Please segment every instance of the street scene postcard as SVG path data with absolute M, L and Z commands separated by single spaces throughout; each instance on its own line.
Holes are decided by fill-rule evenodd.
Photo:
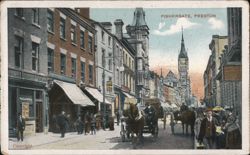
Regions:
M 106 1 L 30 1 L 26 2 L 10 1 L 1 3 L 1 150 L 3 154 L 159 154 L 249 154 L 249 5 L 246 1 Z

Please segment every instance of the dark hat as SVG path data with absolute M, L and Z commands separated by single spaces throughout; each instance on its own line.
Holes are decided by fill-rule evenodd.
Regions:
M 207 111 L 212 111 L 212 109 L 213 108 L 209 107 L 204 111 L 209 112 Z

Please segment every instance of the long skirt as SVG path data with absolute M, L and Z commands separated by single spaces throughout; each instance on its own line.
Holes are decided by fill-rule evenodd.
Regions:
M 241 139 L 241 135 L 239 129 L 237 129 L 230 132 L 227 132 L 226 139 L 226 149 L 241 149 L 241 142 L 242 144 Z

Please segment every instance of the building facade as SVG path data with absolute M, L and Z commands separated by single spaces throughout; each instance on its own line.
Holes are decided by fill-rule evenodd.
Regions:
M 47 12 L 47 31 L 48 35 L 47 42 L 47 66 L 49 89 L 49 101 L 50 105 L 49 110 L 51 132 L 55 129 L 53 120 L 55 116 L 61 113 L 64 110 L 69 117 L 70 122 L 74 122 L 79 115 L 83 116 L 86 110 L 93 112 L 97 112 L 98 110 L 97 102 L 94 102 L 81 91 L 87 87 L 94 88 L 96 87 L 95 56 L 95 35 L 96 31 L 89 21 L 82 16 L 81 8 L 76 10 L 64 8 L 50 8 L 46 10 Z M 69 124 L 72 128 L 73 124 Z
M 181 95 L 181 102 L 187 105 L 191 104 L 190 103 L 191 88 L 190 84 L 189 69 L 189 60 L 187 52 L 185 48 L 184 40 L 183 36 L 183 32 L 182 31 L 181 48 L 178 58 L 178 67 L 179 77 L 180 85 L 181 91 L 180 89 Z
M 210 89 L 211 95 L 211 102 L 213 105 L 213 106 L 217 105 L 221 105 L 221 92 L 219 84 L 219 81 L 216 80 L 216 75 L 217 75 L 219 71 L 220 61 L 220 57 L 223 52 L 224 48 L 228 43 L 228 41 L 227 36 L 222 36 L 214 35 L 213 34 L 211 44 L 210 42 L 209 47 L 211 51 L 211 72 L 212 76 L 211 83 L 211 91 Z
M 109 22 L 102 23 L 94 22 L 96 33 L 96 51 L 95 55 L 96 69 L 96 85 L 102 94 L 102 96 L 104 92 L 106 98 L 110 103 L 114 103 L 115 98 L 114 87 L 113 82 L 114 84 L 113 69 L 114 65 L 113 46 L 113 36 L 111 33 L 112 24 Z M 114 115 L 114 108 L 113 104 L 110 110 L 111 110 L 111 115 L 115 116 Z M 99 105 L 101 111 L 103 110 L 103 106 Z
M 126 97 L 130 98 L 134 98 L 135 96 L 135 51 L 124 37 L 123 30 L 122 32 L 124 23 L 121 19 L 118 19 L 114 21 L 115 28 L 114 43 L 113 52 L 114 50 L 114 69 L 115 87 L 116 99 L 115 108 L 117 112 L 118 110 L 120 113 L 124 106 L 124 102 Z
M 9 111 L 9 134 L 15 135 L 13 128 L 16 128 L 16 120 L 19 112 L 26 120 L 26 129 L 24 134 L 33 134 L 36 132 L 46 132 L 48 125 L 48 102 L 46 86 L 47 82 L 47 47 L 46 43 L 47 37 L 46 21 L 47 10 L 39 8 L 26 9 L 20 8 L 10 8 L 8 11 L 8 59 L 9 93 Z
M 129 36 L 127 39 L 130 44 L 136 52 L 135 62 L 136 78 L 136 87 L 135 89 L 136 97 L 141 104 L 144 105 L 143 99 L 149 97 L 149 29 L 146 23 L 145 18 L 145 13 L 143 9 L 141 8 L 136 8 L 134 15 L 133 21 L 131 25 L 127 25 L 126 28 L 127 32 Z
M 171 103 L 169 104 L 174 104 L 178 107 L 181 106 L 182 102 L 181 101 L 180 89 L 181 90 L 179 86 L 179 81 L 174 73 L 170 70 L 166 76 L 163 81 L 164 81 L 165 97 L 166 102 Z
M 217 75 L 217 79 L 219 80 L 221 92 L 221 105 L 225 107 L 229 107 L 233 108 L 235 114 L 236 114 L 240 121 L 239 120 L 240 124 L 241 127 L 241 123 L 242 117 L 241 119 L 242 107 L 242 99 L 241 101 L 242 95 L 242 66 L 241 62 L 242 50 L 242 9 L 240 8 L 228 8 L 227 11 L 228 33 L 228 46 L 226 46 L 221 56 L 220 61 L 219 73 Z

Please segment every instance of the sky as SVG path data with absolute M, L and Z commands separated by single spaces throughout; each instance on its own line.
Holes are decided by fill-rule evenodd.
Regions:
M 178 57 L 181 45 L 182 26 L 185 45 L 189 59 L 189 71 L 191 79 L 193 93 L 199 98 L 202 98 L 203 94 L 203 75 L 211 52 L 209 48 L 209 45 L 212 39 L 212 35 L 219 35 L 223 36 L 227 35 L 227 10 L 222 8 L 204 8 L 200 9 L 192 8 L 143 8 L 145 12 L 145 16 L 146 22 L 149 28 L 149 61 L 150 69 L 160 73 L 160 67 L 163 71 L 163 75 L 166 75 L 170 69 L 177 75 Z M 114 34 L 114 24 L 115 19 L 122 19 L 124 23 L 123 32 L 126 33 L 125 25 L 132 24 L 134 12 L 135 8 L 118 9 L 94 8 L 90 8 L 90 17 L 95 20 L 101 22 L 111 22 L 113 26 L 112 30 Z M 207 16 L 205 17 L 198 16 L 202 14 Z M 182 15 L 177 19 L 176 15 Z

